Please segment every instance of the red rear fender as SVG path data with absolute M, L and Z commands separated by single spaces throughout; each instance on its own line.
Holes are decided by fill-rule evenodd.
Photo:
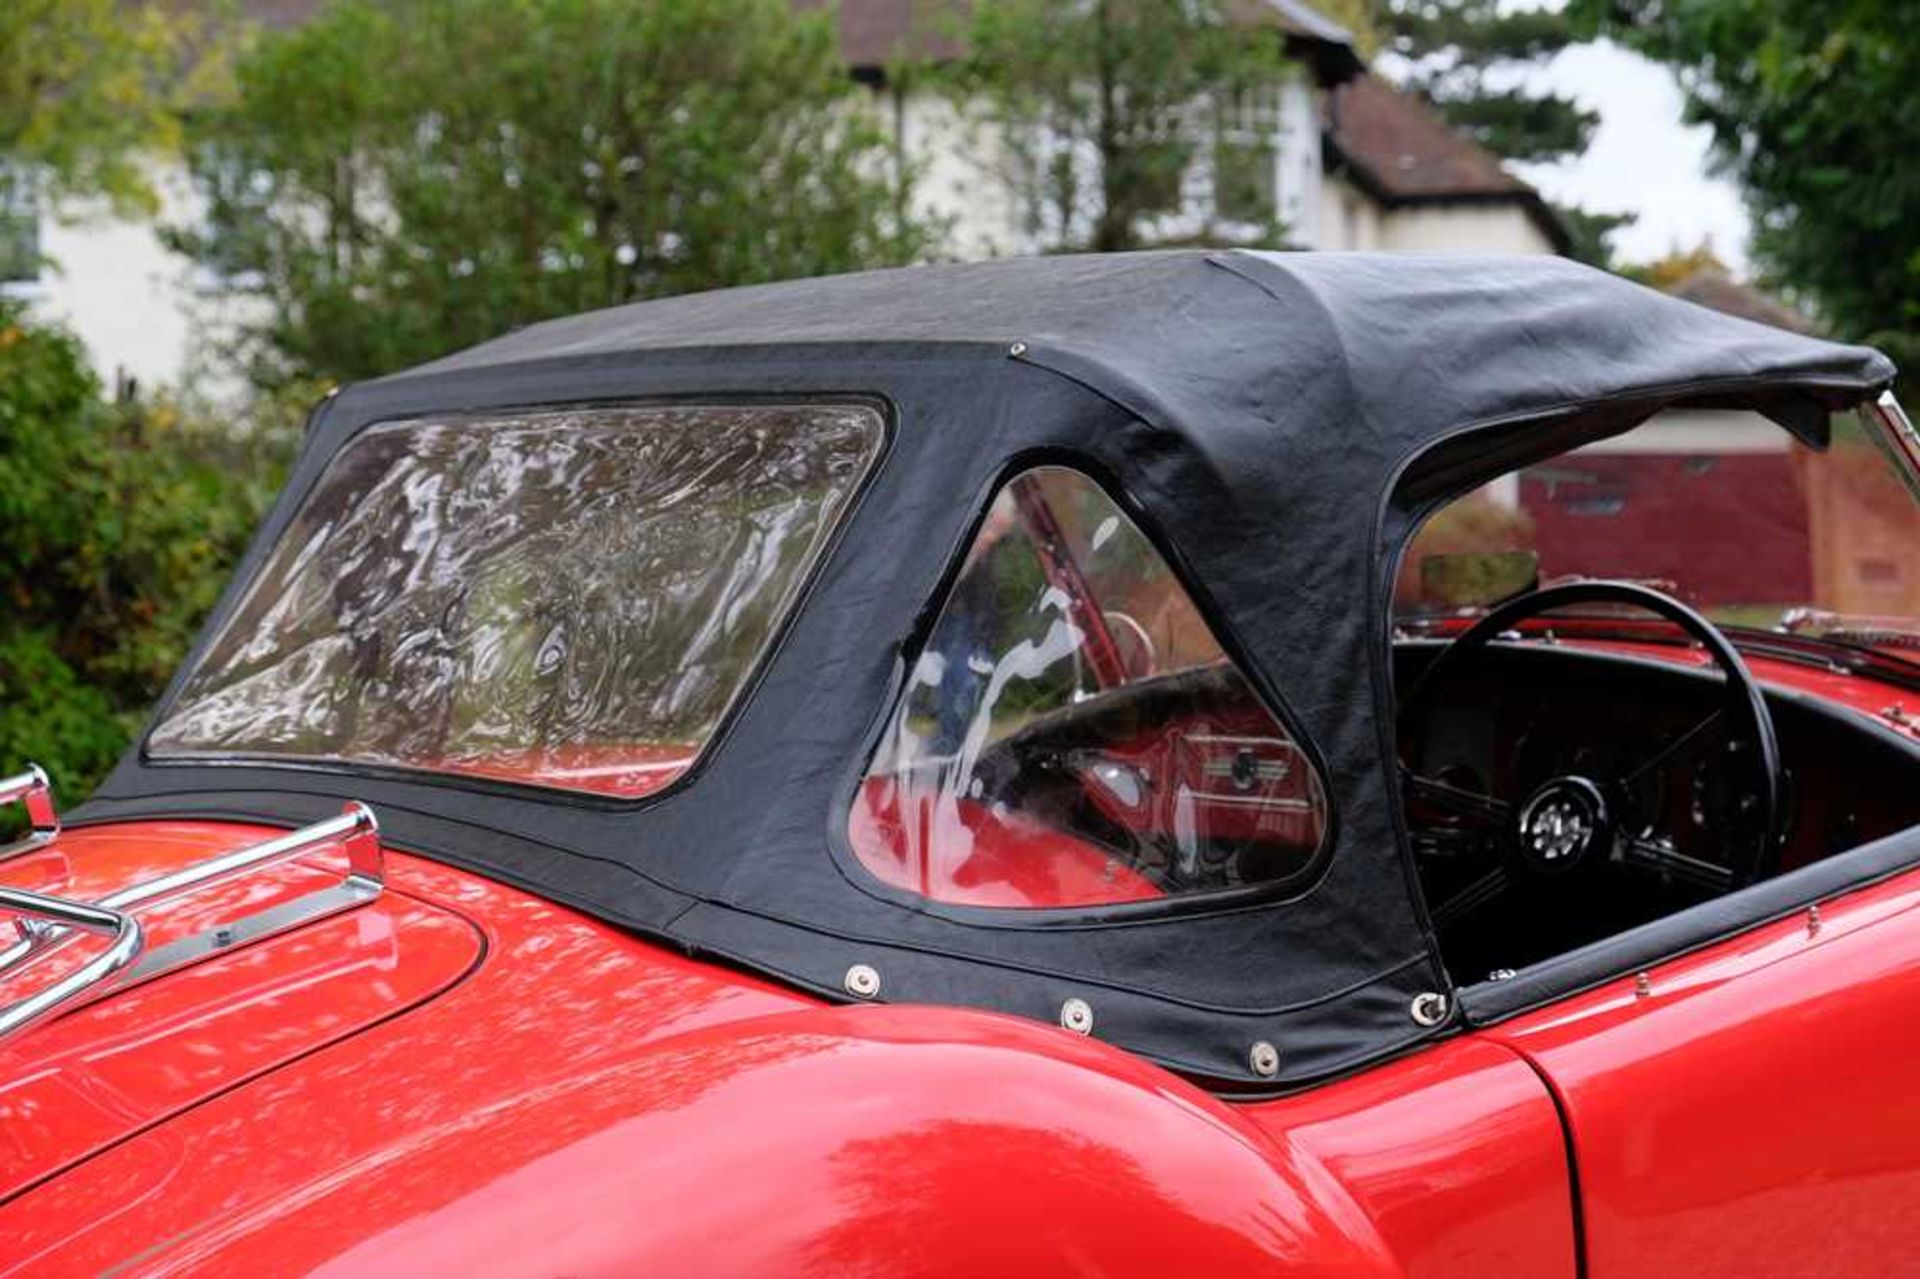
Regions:
M 1390 1276 L 1398 1272 L 1361 1212 L 1322 1169 L 1203 1094 L 1108 1047 L 1014 1019 L 950 1010 L 878 1007 L 816 1010 L 761 1018 L 669 1039 L 641 1058 L 518 1105 L 492 1122 L 553 1134 L 548 1153 L 512 1169 L 483 1170 L 489 1142 L 457 1129 L 438 1136 L 478 1164 L 471 1188 L 437 1210 L 400 1223 L 339 1260 L 353 1273 L 494 1273 L 532 1237 L 556 1241 L 539 1266 L 550 1273 L 999 1275 L 1077 1273 L 1129 1275 L 1264 1273 L 1283 1265 L 1290 1275 Z M 377 1177 L 348 1192 L 374 1210 L 384 1192 Z
M 193 1178 L 197 1226 L 180 1235 L 177 1198 L 155 1264 L 221 1273 L 846 1275 L 1269 1274 L 1382 1278 L 1400 1273 L 1360 1210 L 1314 1158 L 1163 1072 L 1098 1043 L 1009 1017 L 934 1008 L 873 1006 L 778 1013 L 668 1036 L 631 1057 L 409 1136 L 352 1168 L 291 1170 L 270 1166 L 300 1154 L 258 1152 L 232 1188 Z M 165 1139 L 190 1152 L 233 1120 L 217 1102 L 167 1125 Z M 140 1158 L 133 1142 L 85 1167 L 85 1180 L 113 1185 L 118 1166 Z M 72 1183 L 60 1180 L 18 1206 L 59 1216 Z M 287 1192 L 250 1197 L 246 1185 L 264 1182 Z M 122 1219 L 113 1234 L 147 1233 Z M 63 1257 L 88 1265 L 85 1244 Z

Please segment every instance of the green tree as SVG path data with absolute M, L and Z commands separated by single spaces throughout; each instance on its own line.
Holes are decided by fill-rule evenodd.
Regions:
M 1631 212 L 1604 212 L 1573 205 L 1553 204 L 1552 209 L 1568 232 L 1569 242 L 1568 255 L 1577 261 L 1617 272 L 1624 269 L 1613 247 L 1612 238 L 1617 231 L 1635 224 L 1638 215 Z
M 897 263 L 921 254 L 928 238 L 907 220 L 887 134 L 841 66 L 829 15 L 794 16 L 785 0 L 339 0 L 296 31 L 263 34 L 236 58 L 232 104 L 196 118 L 189 141 L 195 175 L 211 206 L 205 225 L 175 230 L 174 242 L 259 300 L 264 321 L 242 330 L 239 354 L 262 386 L 299 373 L 346 380 L 390 371 L 545 317 L 686 291 Z
M 964 29 L 965 56 L 937 77 L 999 158 L 988 175 L 1014 199 L 1035 242 L 1052 251 L 1120 251 L 1166 242 L 1161 229 L 1180 208 L 1184 181 L 1206 147 L 1216 174 L 1216 199 L 1238 224 L 1257 223 L 1256 240 L 1273 241 L 1280 232 L 1276 215 L 1260 197 L 1258 167 L 1272 158 L 1258 143 L 1225 138 L 1220 125 L 1236 109 L 1295 74 L 1277 34 L 1228 22 L 1229 5 L 1210 0 L 1092 0 L 1080 5 L 1053 0 L 978 0 Z
M 1498 0 L 1381 0 L 1377 22 L 1386 32 L 1385 48 L 1406 63 L 1405 87 L 1422 96 L 1449 122 L 1504 159 L 1536 163 L 1567 162 L 1584 154 L 1599 123 L 1599 115 L 1567 95 L 1534 89 L 1524 83 L 1525 73 L 1541 67 L 1583 36 L 1559 7 L 1514 8 Z M 1614 266 L 1611 235 L 1635 221 L 1634 214 L 1555 206 L 1569 233 L 1574 258 L 1604 267 Z
M 1920 151 L 1920 39 L 1915 39 L 1913 6 L 1842 0 L 1574 0 L 1569 11 L 1591 31 L 1606 34 L 1673 68 L 1686 98 L 1688 120 L 1712 127 L 1717 164 L 1740 183 L 1754 218 L 1753 254 L 1773 284 L 1815 304 L 1822 317 L 1842 336 L 1870 339 L 1885 332 L 1887 346 L 1920 349 L 1920 172 L 1912 160 Z
M 208 24 L 188 22 L 180 8 L 115 0 L 9 0 L 0 7 L 0 156 L 11 172 L 29 174 L 48 197 L 105 195 L 122 212 L 151 212 L 156 199 L 141 158 L 175 143 L 178 133 L 175 96 L 182 86 L 183 52 L 190 36 L 208 31 Z
M 7 533 L 0 541 L 0 771 L 11 772 L 30 759 L 45 765 L 68 802 L 81 798 L 113 763 L 181 660 L 277 487 L 293 432 L 263 429 L 241 434 L 199 423 L 168 403 L 107 403 L 76 339 L 24 321 L 17 308 L 0 303 L 0 525 Z
M 1564 12 L 1543 7 L 1515 9 L 1497 0 L 1386 0 L 1379 20 L 1388 32 L 1387 49 L 1410 63 L 1404 84 L 1433 104 L 1448 121 L 1502 157 L 1523 161 L 1553 161 L 1582 154 L 1599 122 L 1598 114 L 1563 94 L 1544 92 L 1514 83 L 1522 72 L 1539 67 L 1578 39 Z

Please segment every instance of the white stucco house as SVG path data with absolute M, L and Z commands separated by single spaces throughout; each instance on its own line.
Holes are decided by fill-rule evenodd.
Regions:
M 1540 253 L 1565 252 L 1566 232 L 1539 195 L 1470 139 L 1453 131 L 1422 105 L 1367 72 L 1347 33 L 1299 0 L 1239 0 L 1250 39 L 1281 39 L 1298 72 L 1244 103 L 1189 173 L 1162 229 L 1173 239 L 1236 219 L 1279 218 L 1291 247 L 1306 249 L 1453 250 Z M 233 311 L 219 284 L 163 245 L 157 226 L 193 222 L 199 203 L 179 163 L 154 161 L 162 209 L 155 223 L 120 221 L 101 209 L 36 207 L 29 198 L 0 201 L 0 291 L 28 300 L 37 316 L 65 324 L 82 338 L 103 378 L 147 385 L 190 383 L 215 395 L 236 389 L 209 366 L 207 339 Z M 903 59 L 949 55 L 939 9 L 958 0 L 838 0 L 841 54 L 920 174 L 919 200 L 950 227 L 942 256 L 968 258 L 1023 253 L 1035 246 L 1029 215 L 1004 185 L 982 179 L 994 162 L 991 146 L 949 103 L 897 87 L 887 73 Z M 247 15 L 270 27 L 299 23 L 325 0 L 246 0 Z M 823 8 L 831 0 L 791 0 L 797 9 Z
M 1263 201 L 1287 228 L 1288 248 L 1565 253 L 1567 231 L 1536 190 L 1504 169 L 1497 158 L 1418 102 L 1367 71 L 1347 32 L 1300 0 L 1239 0 L 1229 7 L 1253 39 L 1281 39 L 1298 72 L 1242 105 L 1222 134 L 1230 147 L 1203 148 L 1183 187 L 1179 209 L 1160 230 L 1172 241 L 1220 223 L 1223 199 Z M 902 91 L 889 81 L 888 68 L 903 61 L 952 55 L 949 16 L 964 0 L 799 0 L 792 0 L 797 9 L 836 7 L 843 54 L 855 79 L 870 89 L 900 141 L 901 151 L 922 166 L 920 197 L 927 211 L 951 220 L 949 252 L 966 257 L 1027 252 L 1033 247 L 1025 216 L 1002 184 L 982 180 L 995 166 L 990 146 L 939 99 Z M 1222 156 L 1239 160 L 1238 171 L 1225 176 L 1212 170 Z

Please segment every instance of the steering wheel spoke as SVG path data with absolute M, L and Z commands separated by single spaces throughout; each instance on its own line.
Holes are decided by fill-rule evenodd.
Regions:
M 1447 928 L 1505 895 L 1511 885 L 1510 873 L 1503 867 L 1498 867 L 1451 895 L 1432 910 L 1431 919 L 1434 926 L 1439 929 Z
M 1732 868 L 1683 853 L 1664 837 L 1649 831 L 1636 836 L 1623 836 L 1619 846 L 1621 860 L 1629 865 L 1656 873 L 1664 879 L 1688 884 L 1717 894 L 1729 891 L 1737 886 L 1737 876 Z
M 1722 710 L 1715 710 L 1664 745 L 1646 761 L 1622 776 L 1621 785 L 1629 788 L 1648 776 L 1693 761 L 1708 751 L 1723 735 L 1725 716 Z
M 1488 854 L 1489 832 L 1467 826 L 1417 825 L 1411 832 L 1413 848 L 1416 856 L 1435 861 L 1456 862 Z
M 1513 805 L 1499 798 L 1406 770 L 1403 780 L 1408 798 L 1456 818 L 1466 818 L 1481 830 L 1504 829 L 1510 825 L 1513 817 Z

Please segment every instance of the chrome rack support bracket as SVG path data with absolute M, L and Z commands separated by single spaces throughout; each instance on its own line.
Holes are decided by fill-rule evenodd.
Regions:
M 373 812 L 358 802 L 349 802 L 342 814 L 261 843 L 250 845 L 88 903 L 0 886 L 0 910 L 16 914 L 20 938 L 0 953 L 0 977 L 16 975 L 62 947 L 79 931 L 112 938 L 106 950 L 62 979 L 0 1008 L 0 1038 L 56 1011 L 64 1011 L 234 947 L 269 937 L 378 899 L 385 885 L 384 854 Z M 208 884 L 337 845 L 346 856 L 347 870 L 341 881 L 205 931 L 147 951 L 134 909 Z
M 30 828 L 29 833 L 18 841 L 0 847 L 0 861 L 46 846 L 53 842 L 60 834 L 60 824 L 50 784 L 44 771 L 37 765 L 29 765 L 27 771 L 0 781 L 0 810 L 18 804 L 23 805 Z

